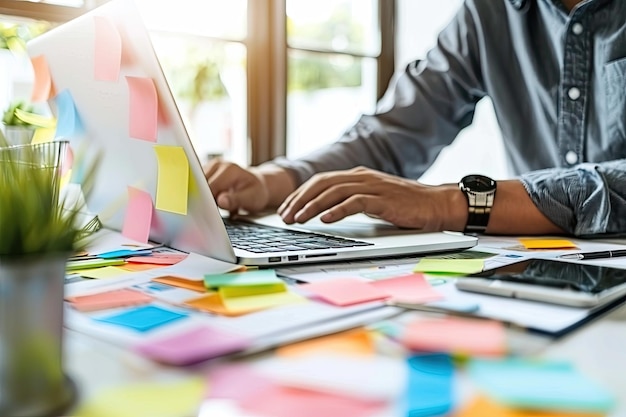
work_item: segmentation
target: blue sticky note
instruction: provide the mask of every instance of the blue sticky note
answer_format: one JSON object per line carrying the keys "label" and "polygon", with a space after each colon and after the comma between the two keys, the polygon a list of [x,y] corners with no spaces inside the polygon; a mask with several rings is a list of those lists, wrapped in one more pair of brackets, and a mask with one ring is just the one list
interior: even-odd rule
{"label": "blue sticky note", "polygon": [[136,256],[149,255],[153,254],[151,249],[138,250],[134,250],[122,249],[120,250],[116,250],[108,252],[98,254],[97,256],[100,258],[105,259]]}
{"label": "blue sticky note", "polygon": [[409,370],[406,396],[407,412],[407,417],[423,417],[445,415],[452,407],[454,370],[452,361],[449,355],[437,353],[416,355],[408,358],[407,362]]}
{"label": "blue sticky note", "polygon": [[606,389],[577,371],[570,363],[527,360],[516,358],[503,360],[496,360],[478,359],[471,361],[469,369],[470,375],[477,385],[500,402],[515,407],[564,411],[608,412],[614,404],[614,398]]}
{"label": "blue sticky note", "polygon": [[114,324],[134,329],[141,332],[145,332],[170,322],[186,317],[188,315],[175,312],[154,306],[145,306],[110,316],[96,319],[98,321]]}
{"label": "blue sticky note", "polygon": [[60,92],[54,99],[56,103],[58,111],[57,125],[55,137],[60,138],[69,138],[79,136],[83,134],[84,130],[82,122],[70,92],[67,89]]}

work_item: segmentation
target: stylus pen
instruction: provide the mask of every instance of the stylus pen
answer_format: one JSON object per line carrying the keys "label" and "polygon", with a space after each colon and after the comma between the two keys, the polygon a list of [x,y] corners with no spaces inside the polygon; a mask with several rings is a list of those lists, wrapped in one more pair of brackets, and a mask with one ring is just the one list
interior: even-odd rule
{"label": "stylus pen", "polygon": [[559,257],[565,259],[589,260],[592,259],[603,259],[617,257],[622,257],[626,256],[626,249],[622,250],[611,250],[607,251],[587,252],[560,255]]}

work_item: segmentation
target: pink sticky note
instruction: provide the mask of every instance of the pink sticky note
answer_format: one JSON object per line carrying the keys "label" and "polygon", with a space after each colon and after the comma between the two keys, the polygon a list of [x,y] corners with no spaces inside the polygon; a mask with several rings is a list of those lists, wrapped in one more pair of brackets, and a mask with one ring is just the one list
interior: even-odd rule
{"label": "pink sticky note", "polygon": [[32,101],[39,102],[47,101],[51,97],[55,95],[51,76],[46,59],[42,54],[31,59],[35,79],[32,94]]}
{"label": "pink sticky note", "polygon": [[148,78],[126,76],[129,92],[129,125],[129,135],[133,138],[156,142],[157,138],[158,114],[158,99],[156,90],[152,79]]}
{"label": "pink sticky note", "polygon": [[146,340],[135,346],[136,351],[156,361],[174,365],[186,365],[218,357],[245,349],[250,345],[250,340],[245,337],[225,332],[219,329],[207,327],[199,327],[182,333],[155,340]]}
{"label": "pink sticky note", "polygon": [[94,47],[95,51],[94,72],[94,76],[96,80],[107,81],[118,81],[121,64],[122,44],[120,35],[114,23],[105,17],[101,16],[94,16],[95,32],[95,43]]}
{"label": "pink sticky note", "polygon": [[132,239],[143,243],[147,243],[149,239],[150,229],[153,211],[153,204],[151,195],[143,190],[128,186],[129,203],[128,203],[122,231],[122,235]]}
{"label": "pink sticky note", "polygon": [[273,386],[255,394],[241,403],[242,407],[256,415],[279,417],[322,417],[356,417],[378,415],[382,412],[385,403],[380,401],[370,401],[295,388]]}
{"label": "pink sticky note", "polygon": [[164,265],[173,265],[185,259],[188,255],[182,255],[172,254],[170,255],[161,255],[143,256],[131,257],[125,260],[128,262],[133,263],[155,264]]}
{"label": "pink sticky note", "polygon": [[420,351],[440,351],[473,355],[480,355],[493,356],[502,355],[506,350],[506,336],[504,326],[500,322],[476,319],[454,318],[444,318],[440,319],[419,319],[409,323],[400,339],[404,345],[410,349]]}
{"label": "pink sticky note", "polygon": [[208,398],[221,398],[234,400],[238,402],[250,398],[259,392],[263,391],[273,385],[269,377],[265,376],[248,364],[244,363],[230,363],[211,368],[208,377],[208,391],[205,396]]}
{"label": "pink sticky note", "polygon": [[425,280],[422,274],[410,274],[412,275],[401,276],[372,282],[371,285],[380,289],[390,295],[394,301],[409,303],[422,303],[439,300],[444,297],[432,288],[430,284]]}
{"label": "pink sticky note", "polygon": [[154,299],[143,293],[128,289],[120,289],[97,294],[71,297],[65,299],[71,303],[72,307],[80,311],[93,311],[112,308],[136,305],[149,303]]}
{"label": "pink sticky note", "polygon": [[304,284],[299,287],[304,290],[315,295],[320,298],[335,305],[343,306],[384,299],[389,298],[390,294],[381,289],[374,287],[370,283],[354,278],[339,278],[330,280],[316,282],[308,284]]}

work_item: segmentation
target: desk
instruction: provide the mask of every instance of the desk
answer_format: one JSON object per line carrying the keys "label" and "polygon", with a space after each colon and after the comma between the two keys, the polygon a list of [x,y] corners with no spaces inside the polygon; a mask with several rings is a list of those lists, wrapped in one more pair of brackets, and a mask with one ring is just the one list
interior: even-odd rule
{"label": "desk", "polygon": [[[614,417],[626,417],[626,390],[624,386],[626,371],[626,360],[623,353],[626,342],[626,304],[591,323],[555,341],[545,337],[508,329],[510,343],[514,343],[517,351],[523,351],[542,358],[571,361],[582,373],[598,381],[616,396],[617,404],[609,416]],[[159,365],[118,347],[67,329],[65,361],[67,371],[79,388],[80,402],[85,402],[97,396],[105,388],[124,384],[173,380],[191,375],[199,375],[210,380],[212,367],[234,361],[224,359],[207,363],[192,369],[179,368]],[[461,395],[461,401],[472,396],[475,389],[468,377],[461,372],[458,379]],[[238,360],[251,363],[262,361],[272,356],[272,352],[267,352]],[[388,417],[405,416],[401,413],[390,409],[373,417]],[[228,417],[244,416],[244,414],[221,414]]]}

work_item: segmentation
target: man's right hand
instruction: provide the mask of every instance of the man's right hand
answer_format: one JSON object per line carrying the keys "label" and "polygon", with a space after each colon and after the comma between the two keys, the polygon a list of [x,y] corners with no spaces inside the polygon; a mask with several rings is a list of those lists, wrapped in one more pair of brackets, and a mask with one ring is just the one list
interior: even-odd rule
{"label": "man's right hand", "polygon": [[214,159],[204,166],[204,172],[214,197],[219,207],[233,214],[243,211],[254,213],[270,208],[276,208],[296,188],[294,180],[288,172],[277,166],[268,164],[262,166],[245,169],[236,164],[218,159]]}

